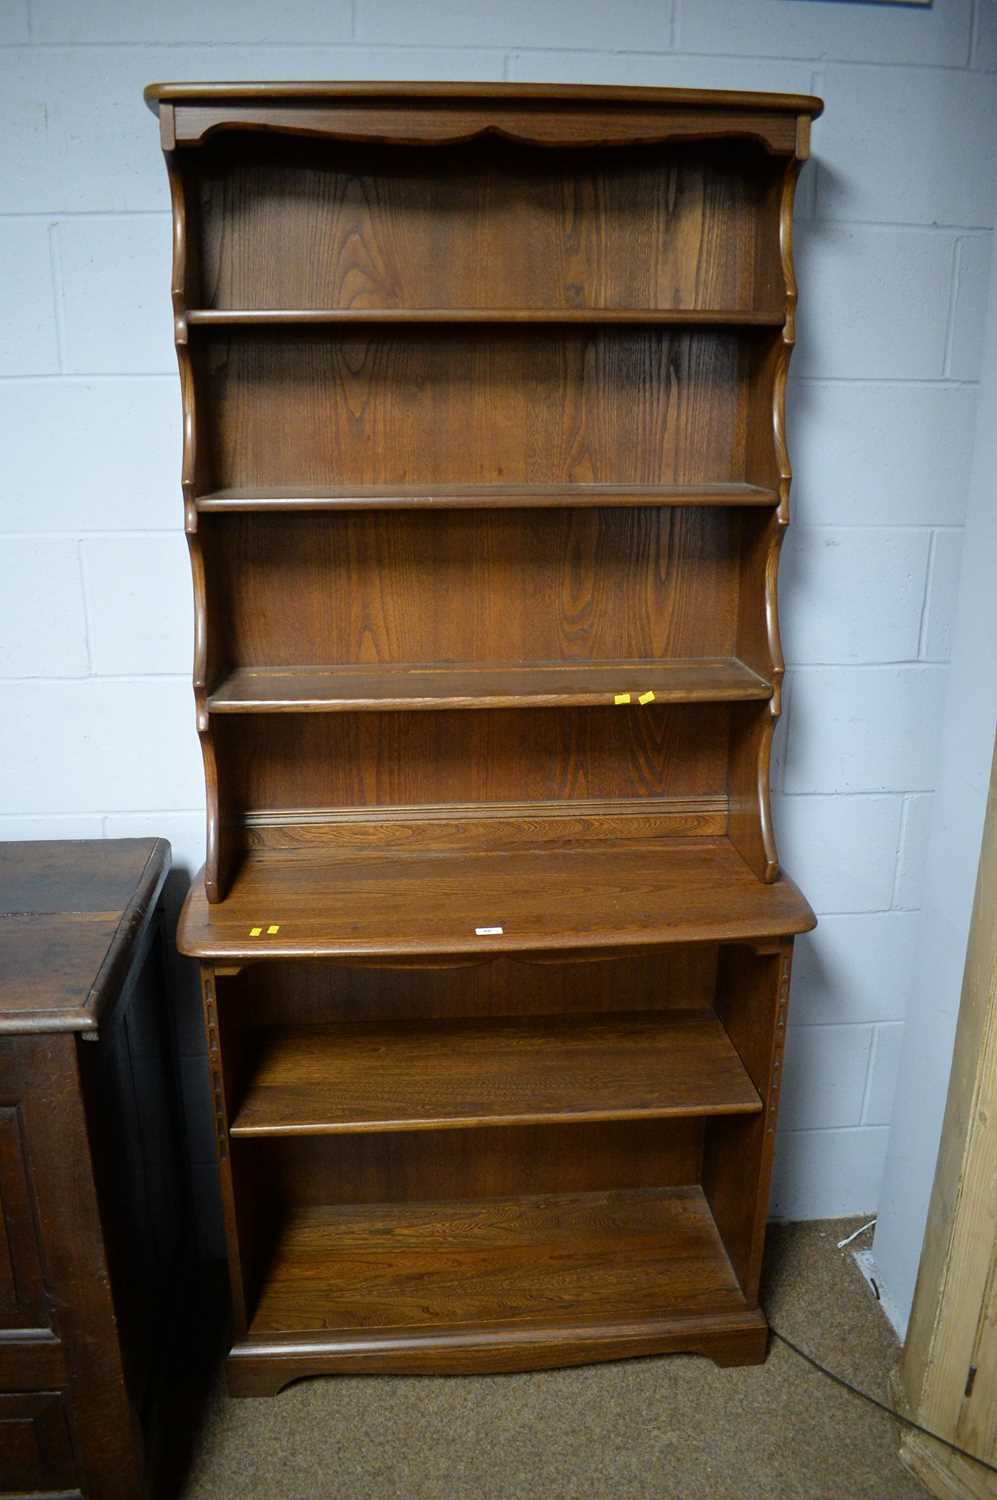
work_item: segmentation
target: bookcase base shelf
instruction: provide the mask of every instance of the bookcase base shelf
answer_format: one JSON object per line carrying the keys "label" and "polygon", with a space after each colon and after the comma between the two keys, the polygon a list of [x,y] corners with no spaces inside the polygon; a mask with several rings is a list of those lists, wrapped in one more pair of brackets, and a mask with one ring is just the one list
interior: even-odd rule
{"label": "bookcase base shelf", "polygon": [[273,1249],[248,1337],[235,1345],[228,1364],[232,1394],[270,1393],[305,1375],[357,1371],[384,1373],[448,1373],[526,1370],[663,1352],[701,1353],[722,1363],[759,1362],[765,1355],[767,1325],[739,1287],[702,1187],[694,1185],[658,1189],[505,1197],[448,1202],[302,1207],[290,1214]]}

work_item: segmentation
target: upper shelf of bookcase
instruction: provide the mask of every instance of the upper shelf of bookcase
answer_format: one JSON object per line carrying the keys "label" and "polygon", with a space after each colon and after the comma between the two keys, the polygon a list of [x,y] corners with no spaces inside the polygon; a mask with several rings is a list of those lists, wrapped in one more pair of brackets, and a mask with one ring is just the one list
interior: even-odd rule
{"label": "upper shelf of bookcase", "polygon": [[719,482],[696,484],[619,484],[598,483],[461,485],[443,484],[368,486],[232,487],[198,495],[194,502],[197,511],[208,513],[268,511],[312,511],[608,508],[654,506],[673,507],[775,507],[780,497],[775,489],[745,483]]}
{"label": "upper shelf of bookcase", "polygon": [[199,144],[215,131],[273,131],[414,145],[446,144],[492,133],[543,146],[582,147],[733,137],[757,140],[768,152],[805,158],[809,150],[809,122],[823,111],[822,101],[812,96],[745,92],[600,86],[475,83],[339,82],[272,82],[153,83],[144,90],[148,106],[159,115],[164,149]]}
{"label": "upper shelf of bookcase", "polygon": [[772,685],[736,658],[687,660],[488,663],[440,663],[433,666],[404,663],[233,669],[207,698],[212,713],[420,710],[492,708],[642,705],[646,702],[675,703],[768,700],[772,695]]}
{"label": "upper shelf of bookcase", "polygon": [[346,324],[494,324],[646,324],[673,327],[781,327],[785,322],[785,309],[771,310],[622,308],[475,308],[441,307],[411,308],[384,307],[380,308],[244,309],[195,308],[187,310],[186,319],[189,326],[210,327]]}

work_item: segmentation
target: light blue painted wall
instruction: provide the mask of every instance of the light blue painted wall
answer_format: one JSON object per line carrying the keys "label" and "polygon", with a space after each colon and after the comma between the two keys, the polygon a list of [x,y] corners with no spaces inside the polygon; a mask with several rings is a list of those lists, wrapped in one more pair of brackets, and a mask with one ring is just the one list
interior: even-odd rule
{"label": "light blue painted wall", "polygon": [[873,1253],[902,1332],[905,1328],[914,1290],[943,1117],[997,724],[997,276],[992,278],[988,319],[984,320],[982,376],[957,613],[934,798],[927,836],[923,891],[906,1024]]}

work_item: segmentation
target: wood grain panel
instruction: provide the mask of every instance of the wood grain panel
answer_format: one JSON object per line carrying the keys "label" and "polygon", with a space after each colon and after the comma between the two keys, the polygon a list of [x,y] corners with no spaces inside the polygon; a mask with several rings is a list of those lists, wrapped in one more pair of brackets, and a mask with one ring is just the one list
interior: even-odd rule
{"label": "wood grain panel", "polygon": [[742,530],[756,531],[766,515],[725,510],[641,507],[627,509],[455,512],[443,517],[424,512],[205,516],[200,522],[220,655],[232,666],[268,668],[306,664],[376,663],[544,662],[728,657],[734,655],[739,593],[739,549]]}
{"label": "wood grain panel", "polygon": [[218,1002],[227,1028],[411,1021],[420,1018],[526,1016],[541,1014],[598,1014],[632,1010],[705,1009],[712,1005],[717,964],[714,945],[672,945],[650,955],[617,958],[606,962],[554,962],[538,964],[499,957],[482,959],[479,963],[430,969],[353,967],[334,964],[271,961],[249,965],[237,975],[217,980]]}
{"label": "wood grain panel", "polygon": [[196,297],[205,308],[635,308],[781,310],[779,294],[766,282],[764,304],[755,298],[756,244],[775,218],[767,188],[782,166],[752,146],[722,150],[707,145],[602,153],[537,152],[494,141],[432,153],[271,141],[249,155],[243,142],[216,140],[200,156],[196,181],[202,230],[203,278]]}
{"label": "wood grain panel", "polygon": [[772,335],[764,331],[505,326],[451,328],[431,325],[370,330],[269,327],[190,330],[198,376],[198,394],[212,438],[212,489],[240,486],[447,483],[701,483],[743,479],[745,437],[740,388],[747,375],[742,349],[760,352]]}
{"label": "wood grain panel", "polygon": [[214,733],[221,774],[232,788],[236,805],[246,811],[365,807],[624,798],[640,796],[707,797],[725,794],[729,707],[723,704],[691,704],[628,710],[624,707],[353,714],[218,716]]}
{"label": "wood grain panel", "polygon": [[728,803],[724,795],[701,798],[643,798],[572,801],[478,803],[430,808],[424,806],[252,812],[243,815],[240,849],[307,852],[328,854],[501,853],[577,848],[611,841],[658,842],[665,837],[726,837],[728,830]]}
{"label": "wood grain panel", "polygon": [[700,1181],[704,1126],[701,1118],[510,1126],[470,1132],[453,1130],[251,1139],[231,1138],[231,1160],[256,1200],[256,1219],[262,1238],[276,1230],[286,1213],[304,1207],[357,1204],[420,1203],[435,1199],[475,1201],[507,1195],[635,1189],[690,1184]]}
{"label": "wood grain panel", "polygon": [[435,1198],[481,1200],[503,1195],[603,1191],[698,1182],[702,1158],[703,1120],[685,1119],[496,1127],[483,1132],[427,1131],[321,1137],[231,1139],[223,1169],[230,1158],[240,1226],[251,1226],[248,1242],[233,1261],[241,1270],[249,1312],[253,1311],[261,1281],[273,1256],[277,1233],[287,1214],[313,1207],[323,1210],[334,1204],[422,1203]]}

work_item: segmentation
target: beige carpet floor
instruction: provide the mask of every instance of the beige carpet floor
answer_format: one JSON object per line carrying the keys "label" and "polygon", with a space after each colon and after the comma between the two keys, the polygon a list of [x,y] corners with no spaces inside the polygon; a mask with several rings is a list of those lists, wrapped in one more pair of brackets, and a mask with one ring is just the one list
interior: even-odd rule
{"label": "beige carpet floor", "polygon": [[[897,1461],[897,1428],[890,1418],[825,1379],[774,1338],[765,1366],[721,1371],[699,1357],[654,1358],[534,1374],[452,1378],[342,1377],[303,1382],[273,1399],[228,1399],[217,1371],[181,1429],[172,1423],[174,1462],[183,1472],[169,1487],[176,1500],[573,1500],[841,1500],[923,1500],[926,1493]],[[770,1234],[764,1302],[773,1325],[825,1364],[883,1400],[898,1346],[869,1288],[838,1241],[859,1220],[777,1227]],[[190,1396],[198,1389],[197,1372],[188,1367]]]}

